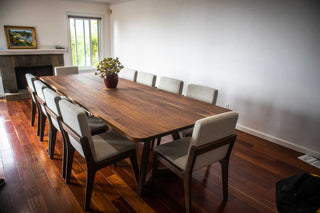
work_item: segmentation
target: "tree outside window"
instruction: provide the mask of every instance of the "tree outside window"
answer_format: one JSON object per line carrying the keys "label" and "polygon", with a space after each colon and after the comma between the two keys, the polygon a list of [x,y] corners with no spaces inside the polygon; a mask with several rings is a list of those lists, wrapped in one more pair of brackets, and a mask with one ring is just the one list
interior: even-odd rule
{"label": "tree outside window", "polygon": [[96,18],[80,17],[69,16],[70,33],[72,61],[73,66],[85,67],[88,66],[93,66],[99,63],[99,50],[100,52],[99,42],[100,18]]}

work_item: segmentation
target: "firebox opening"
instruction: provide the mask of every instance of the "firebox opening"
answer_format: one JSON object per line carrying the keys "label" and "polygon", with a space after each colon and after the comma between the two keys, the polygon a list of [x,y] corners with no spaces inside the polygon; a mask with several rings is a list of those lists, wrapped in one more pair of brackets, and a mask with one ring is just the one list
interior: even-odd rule
{"label": "firebox opening", "polygon": [[34,75],[35,76],[52,76],[53,74],[53,66],[51,65],[47,65],[43,66],[31,66],[19,67],[15,67],[15,71],[16,77],[17,86],[18,90],[26,89],[27,87],[27,82],[25,78],[25,74],[29,73]]}

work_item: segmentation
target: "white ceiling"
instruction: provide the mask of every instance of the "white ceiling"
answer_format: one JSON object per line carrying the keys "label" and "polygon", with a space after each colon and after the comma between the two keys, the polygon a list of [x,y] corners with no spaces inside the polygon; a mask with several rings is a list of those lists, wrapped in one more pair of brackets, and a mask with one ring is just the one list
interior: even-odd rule
{"label": "white ceiling", "polygon": [[110,5],[114,4],[118,4],[124,2],[131,1],[133,0],[69,0],[67,1],[71,1],[86,2],[99,3],[112,4]]}

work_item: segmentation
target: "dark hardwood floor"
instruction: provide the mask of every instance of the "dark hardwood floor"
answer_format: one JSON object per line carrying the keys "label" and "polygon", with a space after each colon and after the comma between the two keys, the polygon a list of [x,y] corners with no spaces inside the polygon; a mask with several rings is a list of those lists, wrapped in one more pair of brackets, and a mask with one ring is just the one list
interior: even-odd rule
{"label": "dark hardwood floor", "polygon": [[[61,166],[62,142],[60,133],[58,133],[54,160],[50,160],[46,151],[48,144],[48,127],[46,128],[44,142],[40,142],[39,137],[36,136],[36,126],[30,127],[30,110],[31,104],[30,100],[10,101],[0,100],[0,177],[6,179],[6,184],[0,188],[0,212],[83,212],[84,196],[84,190],[86,179],[86,168],[84,159],[76,153],[71,179],[71,184],[67,185],[61,176]],[[299,173],[310,172],[320,175],[320,170],[296,159],[302,154],[240,131],[236,131],[238,137],[231,156],[229,170],[229,201],[223,204],[222,199],[221,172],[219,164],[214,164],[207,169],[202,169],[193,174],[192,185],[192,205],[194,212],[277,212],[275,201],[275,183],[282,179]],[[129,161],[122,161],[116,166],[111,166],[101,170],[96,174],[91,203],[91,212],[184,212],[183,185],[179,178],[170,173],[161,175],[156,179],[154,187],[146,190],[141,198],[135,192],[137,187]],[[138,160],[142,152],[142,144],[138,144]],[[172,137],[164,137],[163,141],[170,141]]]}

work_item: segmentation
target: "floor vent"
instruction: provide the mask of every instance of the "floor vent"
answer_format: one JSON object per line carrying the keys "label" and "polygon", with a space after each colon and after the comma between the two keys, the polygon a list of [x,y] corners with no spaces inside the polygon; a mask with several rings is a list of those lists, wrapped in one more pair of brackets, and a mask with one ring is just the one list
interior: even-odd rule
{"label": "floor vent", "polygon": [[315,167],[320,169],[320,160],[317,160],[319,159],[313,157],[309,155],[304,155],[297,158]]}

